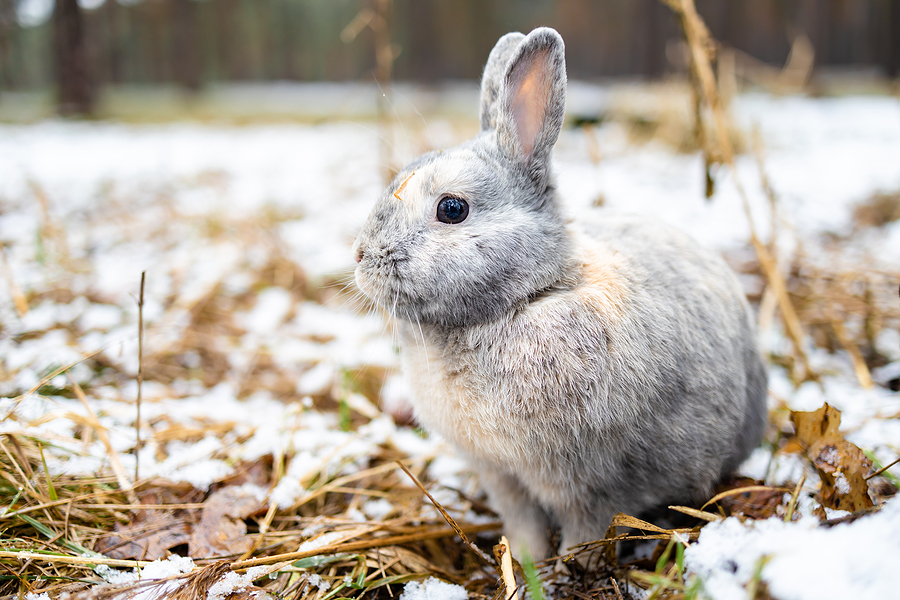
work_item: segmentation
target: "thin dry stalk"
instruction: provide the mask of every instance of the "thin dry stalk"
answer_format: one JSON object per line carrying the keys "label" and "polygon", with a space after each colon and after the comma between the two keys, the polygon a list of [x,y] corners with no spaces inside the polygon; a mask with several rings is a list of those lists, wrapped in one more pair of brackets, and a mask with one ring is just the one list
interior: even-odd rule
{"label": "thin dry stalk", "polygon": [[[707,28],[697,12],[693,0],[661,0],[673,10],[678,17],[690,51],[692,80],[697,94],[712,114],[715,125],[714,132],[717,145],[715,155],[711,149],[705,149],[707,163],[720,161],[728,166],[735,186],[740,196],[750,231],[750,239],[770,286],[774,289],[785,325],[804,370],[802,378],[816,378],[804,349],[805,334],[787,291],[784,280],[770,251],[759,239],[747,195],[738,175],[734,159],[734,150],[728,134],[727,118],[721,103],[711,62],[715,46]],[[702,114],[698,114],[697,129],[703,129]],[[709,139],[710,135],[703,133],[704,139]]]}
{"label": "thin dry stalk", "polygon": [[84,557],[25,551],[16,551],[0,550],[0,558],[11,558],[19,560],[36,560],[52,564],[93,565],[104,565],[116,567],[137,568],[145,566],[152,561],[147,561],[112,559],[99,556]]}
{"label": "thin dry stalk", "polygon": [[400,462],[396,460],[396,463],[425,495],[426,495],[447,522],[457,533],[466,545],[479,557],[488,564],[492,562],[488,556],[479,548],[469,541],[463,530],[452,518],[438,501],[431,495],[420,481]]}
{"label": "thin dry stalk", "polygon": [[836,314],[832,313],[830,315],[831,325],[838,340],[841,345],[850,357],[853,366],[854,372],[861,387],[865,389],[871,389],[874,385],[871,374],[861,353],[858,346],[852,341],[847,333],[842,320],[838,318]]}
{"label": "thin dry stalk", "polygon": [[143,378],[143,313],[145,281],[146,271],[141,272],[140,291],[138,301],[138,363],[135,430],[136,440],[134,453],[135,459],[135,468],[134,481],[139,482],[139,471],[141,443],[141,432],[140,434],[141,422],[142,388]]}

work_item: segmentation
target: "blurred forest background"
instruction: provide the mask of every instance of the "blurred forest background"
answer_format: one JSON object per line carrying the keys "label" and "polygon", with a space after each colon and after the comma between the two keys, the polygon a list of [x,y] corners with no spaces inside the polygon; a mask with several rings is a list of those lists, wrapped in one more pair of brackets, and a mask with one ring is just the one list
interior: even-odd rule
{"label": "blurred forest background", "polygon": [[[678,25],[670,9],[656,0],[0,0],[0,104],[5,91],[55,90],[60,113],[90,113],[103,90],[111,86],[172,84],[189,91],[220,83],[274,81],[384,81],[390,79],[428,83],[452,79],[476,79],[494,42],[505,32],[550,24],[566,38],[569,77],[590,80],[613,77],[662,78],[678,69]],[[816,69],[849,68],[895,79],[900,71],[900,0],[697,0],[697,7],[715,39],[736,50],[744,60],[781,67],[788,60],[794,41],[801,40],[814,53]]]}

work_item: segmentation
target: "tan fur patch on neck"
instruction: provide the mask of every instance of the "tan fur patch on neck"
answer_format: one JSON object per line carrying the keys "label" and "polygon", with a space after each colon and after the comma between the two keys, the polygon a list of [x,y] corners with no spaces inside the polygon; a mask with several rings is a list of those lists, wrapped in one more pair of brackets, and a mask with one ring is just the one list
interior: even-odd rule
{"label": "tan fur patch on neck", "polygon": [[619,316],[623,315],[623,306],[629,292],[627,283],[622,275],[622,261],[613,253],[602,253],[587,249],[583,254],[583,261],[581,270],[582,280],[574,291],[586,305],[590,306],[599,312]]}

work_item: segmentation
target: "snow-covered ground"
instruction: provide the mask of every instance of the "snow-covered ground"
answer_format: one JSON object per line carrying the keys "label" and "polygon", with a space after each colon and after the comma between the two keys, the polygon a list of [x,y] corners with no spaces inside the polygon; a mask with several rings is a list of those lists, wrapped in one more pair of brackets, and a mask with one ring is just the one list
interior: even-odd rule
{"label": "snow-covered ground", "polygon": [[[142,271],[146,271],[144,353],[158,377],[144,383],[142,476],[162,476],[204,488],[228,474],[236,460],[291,453],[295,458],[270,499],[285,507],[303,495],[303,475],[325,460],[334,470],[352,471],[376,446],[390,442],[413,456],[432,457],[431,475],[452,487],[473,485],[463,466],[439,440],[426,440],[383,415],[363,396],[344,388],[349,375],[367,369],[393,371],[398,363],[390,332],[379,319],[337,290],[352,271],[351,243],[381,187],[382,128],[369,122],[328,122],[318,125],[129,125],[51,121],[27,125],[0,125],[0,242],[4,248],[0,286],[0,397],[0,432],[33,432],[58,443],[46,456],[51,473],[93,473],[110,464],[102,443],[72,444],[76,422],[66,415],[86,415],[85,406],[61,393],[76,382],[89,390],[89,398],[127,472],[133,472],[135,374],[138,370],[136,298]],[[839,262],[844,270],[900,273],[900,220],[854,237],[837,255],[830,240],[852,233],[852,208],[875,193],[900,191],[900,100],[886,97],[810,98],[741,96],[733,107],[736,121],[747,130],[757,125],[765,146],[765,168],[779,197],[779,247],[784,257],[801,250],[814,264]],[[829,529],[816,528],[809,501],[799,522],[741,524],[734,518],[707,527],[686,554],[688,568],[706,582],[706,594],[718,600],[738,598],[758,566],[771,594],[778,599],[883,597],[898,586],[891,565],[900,561],[900,512],[894,499],[880,514]],[[592,132],[565,129],[556,151],[560,191],[572,211],[587,210],[602,197],[604,210],[644,213],[670,222],[732,257],[750,257],[748,223],[731,177],[722,175],[714,200],[704,199],[700,154],[679,154],[663,143],[634,144],[623,124],[611,120]],[[900,454],[900,395],[883,387],[860,388],[847,355],[809,349],[823,381],[794,388],[783,369],[772,367],[770,389],[794,410],[815,410],[826,400],[841,410],[846,437],[888,464]],[[426,147],[451,144],[471,129],[434,116],[413,128],[392,129],[392,158],[407,160]],[[767,240],[772,221],[754,157],[748,153],[738,159],[738,176],[748,192],[758,233]],[[346,391],[351,407],[372,420],[354,433],[340,430],[337,414],[317,411],[312,398]],[[237,423],[225,436],[207,436],[195,442],[154,441],[154,434],[174,423],[208,425],[215,422]],[[778,455],[767,483],[796,482],[803,467],[794,455]],[[880,353],[900,362],[900,332],[885,329],[877,341]],[[761,448],[742,469],[747,475],[764,479],[772,451]],[[786,341],[776,325],[763,333],[764,351],[779,348]],[[388,375],[385,400],[402,403],[403,383]],[[898,302],[896,280],[890,289],[875,290],[879,302]],[[21,396],[66,364],[75,366],[49,379],[38,394]],[[604,102],[628,102],[629,94],[599,91]],[[105,370],[82,360],[98,352]],[[204,328],[212,313],[225,325]]]}

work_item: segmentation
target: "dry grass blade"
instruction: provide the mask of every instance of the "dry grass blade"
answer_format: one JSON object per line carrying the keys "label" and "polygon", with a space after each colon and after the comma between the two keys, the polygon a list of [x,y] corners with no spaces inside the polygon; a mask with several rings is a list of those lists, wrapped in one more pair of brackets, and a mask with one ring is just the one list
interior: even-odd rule
{"label": "dry grass blade", "polygon": [[488,565],[492,562],[489,557],[469,540],[460,526],[456,523],[439,502],[433,497],[416,477],[401,463],[398,460],[396,463],[425,495],[426,495],[447,522],[453,528],[468,547]]}
{"label": "dry grass blade", "polygon": [[846,331],[844,324],[834,313],[829,315],[834,332],[840,343],[850,357],[853,366],[854,372],[861,387],[865,389],[871,389],[874,384],[870,372],[860,351],[858,346],[852,341]]}
{"label": "dry grass blade", "polygon": [[116,567],[137,568],[148,565],[152,561],[145,561],[113,559],[97,556],[83,557],[25,551],[18,551],[0,550],[0,558],[11,558],[19,560],[35,560],[53,564],[104,565]]}
{"label": "dry grass blade", "polygon": [[667,508],[695,518],[709,522],[716,522],[724,520],[726,518],[721,515],[684,506],[676,506],[672,505]]}
{"label": "dry grass blade", "polygon": [[125,492],[129,499],[134,504],[140,504],[139,500],[133,489],[132,483],[128,479],[118,454],[113,447],[106,430],[100,422],[96,414],[90,404],[80,385],[70,377],[70,382],[77,397],[88,413],[92,426],[106,449],[110,462],[112,468],[121,489]]}
{"label": "dry grass blade", "polygon": [[753,485],[727,490],[715,495],[701,506],[701,510],[712,504],[714,504],[725,498],[749,492],[758,491],[779,491],[788,492],[792,491],[791,488],[787,488],[759,485]]}
{"label": "dry grass blade", "polygon": [[284,561],[295,561],[307,558],[332,554],[357,552],[377,548],[401,545],[421,541],[451,537],[463,531],[474,533],[497,530],[501,527],[501,523],[489,523],[487,524],[473,525],[459,530],[452,528],[435,530],[419,533],[366,540],[325,546],[307,551],[287,553],[253,559],[238,561],[231,564],[232,570],[237,570]]}

